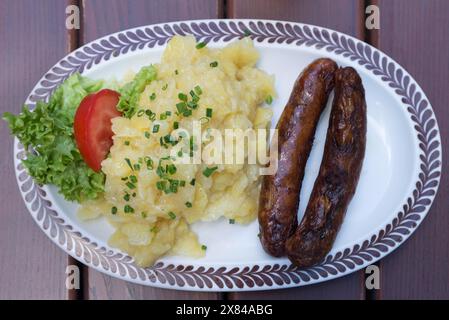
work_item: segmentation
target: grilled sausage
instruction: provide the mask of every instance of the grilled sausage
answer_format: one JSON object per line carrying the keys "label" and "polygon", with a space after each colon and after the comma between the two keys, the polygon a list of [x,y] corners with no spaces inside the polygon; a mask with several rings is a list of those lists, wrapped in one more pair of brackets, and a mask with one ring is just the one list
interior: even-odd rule
{"label": "grilled sausage", "polygon": [[265,175],[263,178],[259,202],[259,211],[258,215],[260,228],[260,238],[265,251],[274,256],[280,256],[285,255],[285,241],[295,230],[297,226],[297,214],[299,199],[299,193],[304,173],[305,166],[311,149],[317,124],[321,114],[327,102],[329,94],[333,88],[335,71],[339,68],[333,60],[322,58],[314,61],[301,73],[295,83],[290,97],[277,125],[278,133],[278,171],[273,175]]}
{"label": "grilled sausage", "polygon": [[337,70],[335,77],[335,95],[332,107],[323,156],[318,176],[315,182],[303,219],[295,232],[286,242],[286,252],[292,263],[300,267],[307,267],[320,262],[331,249],[344,218],[346,211],[355,191],[359,178],[365,153],[366,135],[366,105],[363,86],[360,77],[353,68],[348,67]]}

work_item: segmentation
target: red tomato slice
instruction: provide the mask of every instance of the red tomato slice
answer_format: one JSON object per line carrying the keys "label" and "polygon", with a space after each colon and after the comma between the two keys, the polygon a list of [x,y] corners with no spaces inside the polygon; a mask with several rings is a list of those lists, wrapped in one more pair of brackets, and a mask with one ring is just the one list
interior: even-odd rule
{"label": "red tomato slice", "polygon": [[101,163],[107,155],[113,142],[111,137],[113,136],[111,119],[115,117],[121,116],[121,114],[116,108],[119,100],[120,94],[114,90],[104,89],[96,93],[86,96],[81,102],[76,112],[74,122],[74,132],[77,145],[83,158],[89,167],[98,173],[101,169]]}

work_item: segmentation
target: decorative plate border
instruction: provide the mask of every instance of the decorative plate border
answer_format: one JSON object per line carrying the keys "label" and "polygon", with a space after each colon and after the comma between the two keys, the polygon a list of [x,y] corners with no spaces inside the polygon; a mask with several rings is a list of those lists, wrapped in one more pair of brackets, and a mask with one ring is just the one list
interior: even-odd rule
{"label": "decorative plate border", "polygon": [[392,251],[407,239],[426,215],[437,192],[442,168],[440,135],[436,119],[430,104],[418,84],[400,65],[373,47],[347,35],[320,27],[296,23],[264,20],[200,20],[152,25],[128,30],[107,36],[87,44],[65,57],[46,73],[27,98],[26,104],[32,106],[38,100],[46,100],[59,85],[74,72],[82,72],[99,63],[130,52],[163,45],[174,35],[193,35],[200,41],[209,42],[228,41],[248,35],[257,42],[282,43],[321,49],[350,59],[368,70],[395,91],[404,105],[414,126],[420,149],[420,173],[414,189],[394,219],[382,229],[363,242],[326,257],[319,265],[305,269],[300,269],[290,264],[274,264],[233,267],[213,267],[165,264],[160,262],[150,268],[141,268],[135,265],[131,257],[98,245],[66,222],[48,199],[45,188],[36,184],[26,171],[20,161],[26,154],[16,138],[14,146],[14,158],[18,184],[25,202],[32,216],[45,233],[58,245],[77,259],[88,265],[108,274],[142,284],[191,290],[256,290],[296,286],[338,277],[357,270],[378,260]]}

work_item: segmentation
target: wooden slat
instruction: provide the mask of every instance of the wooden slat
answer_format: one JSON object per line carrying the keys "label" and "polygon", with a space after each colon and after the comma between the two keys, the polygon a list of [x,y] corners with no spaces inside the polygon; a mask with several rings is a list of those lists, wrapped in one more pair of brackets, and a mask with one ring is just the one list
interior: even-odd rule
{"label": "wooden slat", "polygon": [[[0,213],[0,299],[65,299],[67,295],[65,284],[65,273],[67,262],[67,255],[47,238],[35,223],[23,203],[16,183],[12,158],[13,140],[4,122],[0,120],[0,139],[3,143],[0,155],[0,202],[2,206]],[[0,4],[0,42],[2,46],[0,53],[2,68],[0,75],[0,114],[6,111],[18,113],[26,97],[40,77],[55,63],[66,54],[67,42],[67,32],[65,28],[65,1],[55,0],[38,1],[30,0],[2,0]]]}
{"label": "wooden slat", "polygon": [[182,20],[222,18],[223,10],[222,0],[195,0],[191,1],[175,0],[153,0],[149,1],[141,0],[126,1],[116,0],[82,0],[84,11],[83,42],[86,43],[102,36],[129,28],[150,24]]}
{"label": "wooden slat", "polygon": [[244,292],[238,292],[229,294],[227,299],[234,300],[243,300],[247,299],[254,300],[319,300],[325,299],[336,300],[346,299],[355,300],[363,300],[365,297],[365,293],[363,285],[364,277],[363,272],[357,272],[345,277],[312,285],[301,287],[288,289],[264,291]]}
{"label": "wooden slat", "polygon": [[[107,34],[137,26],[170,21],[193,19],[218,18],[222,16],[222,1],[198,0],[191,1],[179,0],[159,0],[155,1],[139,0],[128,1],[114,0],[83,0],[83,18],[82,42],[85,43]],[[89,268],[88,275],[88,291],[84,294],[91,299],[215,299],[221,298],[221,294],[213,293],[187,292],[158,289],[131,284],[102,274]]]}
{"label": "wooden slat", "polygon": [[105,299],[111,299],[115,300],[119,299],[128,300],[150,300],[155,299],[166,300],[181,299],[179,300],[210,299],[220,299],[223,295],[216,293],[195,292],[153,288],[146,286],[138,285],[114,278],[90,268],[88,270],[88,292],[84,294],[85,298],[92,300]]}
{"label": "wooden slat", "polygon": [[416,232],[410,239],[393,253],[382,261],[381,278],[381,298],[386,299],[440,299],[449,297],[449,257],[448,252],[449,234],[447,230],[449,225],[449,176],[447,172],[447,160],[449,156],[449,111],[448,107],[449,95],[447,84],[449,77],[449,21],[448,17],[449,9],[449,1],[445,0],[422,1],[418,0],[399,0],[391,1],[379,0],[381,26],[379,32],[378,47],[397,61],[410,72],[426,93],[435,111],[441,132],[443,155],[443,173],[438,194],[428,215]]}
{"label": "wooden slat", "polygon": [[[363,39],[364,35],[362,26],[363,16],[363,1],[343,0],[337,2],[330,0],[317,0],[313,1],[301,0],[282,0],[278,1],[264,0],[228,0],[227,17],[232,18],[252,18],[286,20],[297,22],[308,23],[331,28],[357,37]],[[229,299],[348,299],[364,299],[365,293],[363,285],[364,273],[360,271],[343,278],[320,284],[279,291],[271,291],[240,293],[229,294]]]}
{"label": "wooden slat", "polygon": [[338,3],[334,0],[316,0],[312,1],[306,0],[278,0],[274,1],[268,0],[228,0],[227,5],[227,18],[244,18],[265,19],[282,20],[306,23],[323,27],[327,27],[344,33],[362,38],[364,30],[362,22],[363,14],[363,1],[357,0],[339,0]]}

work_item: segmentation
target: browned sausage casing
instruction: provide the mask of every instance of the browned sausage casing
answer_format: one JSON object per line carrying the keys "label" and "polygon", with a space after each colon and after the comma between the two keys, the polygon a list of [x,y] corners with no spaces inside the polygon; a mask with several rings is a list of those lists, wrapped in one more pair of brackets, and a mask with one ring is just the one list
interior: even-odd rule
{"label": "browned sausage casing", "polygon": [[348,206],[354,194],[359,178],[365,153],[366,135],[366,105],[363,85],[359,76],[353,68],[347,67],[337,70],[335,78],[335,95],[332,107],[323,156],[318,176],[316,180],[303,218],[297,230],[286,242],[286,251],[289,258],[295,265],[302,267],[310,266],[320,262],[330,250],[342,223]]}
{"label": "browned sausage casing", "polygon": [[278,169],[275,175],[264,175],[261,190],[259,204],[259,212],[260,238],[265,251],[274,256],[280,256],[285,255],[285,241],[295,230],[297,226],[297,214],[299,199],[299,192],[304,174],[304,170],[312,145],[317,124],[321,114],[327,102],[329,94],[333,90],[334,74],[338,67],[333,60],[322,58],[314,61],[301,73],[295,83],[290,97],[277,125],[278,133]]}

